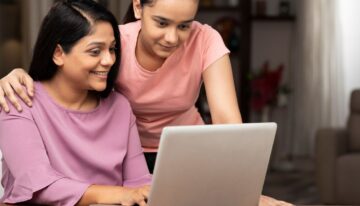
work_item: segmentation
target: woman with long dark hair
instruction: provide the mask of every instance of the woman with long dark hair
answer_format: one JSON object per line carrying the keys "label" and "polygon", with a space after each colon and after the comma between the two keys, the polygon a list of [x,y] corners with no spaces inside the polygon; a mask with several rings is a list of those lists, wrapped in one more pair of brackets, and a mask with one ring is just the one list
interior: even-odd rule
{"label": "woman with long dark hair", "polygon": [[125,97],[113,91],[114,84],[119,69],[120,57],[120,36],[116,20],[110,12],[93,1],[87,0],[66,0],[55,3],[43,21],[35,47],[29,74],[35,81],[36,94],[31,108],[25,107],[21,113],[13,112],[0,114],[0,147],[3,154],[3,177],[4,195],[0,202],[15,204],[22,202],[49,205],[86,205],[100,203],[105,204],[140,205],[144,206],[149,190],[151,179],[142,150],[134,117],[129,103]]}

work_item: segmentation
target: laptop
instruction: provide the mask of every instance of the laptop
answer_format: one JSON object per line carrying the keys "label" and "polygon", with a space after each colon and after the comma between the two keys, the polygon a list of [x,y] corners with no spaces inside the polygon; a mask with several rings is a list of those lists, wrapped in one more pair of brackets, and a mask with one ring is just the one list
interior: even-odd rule
{"label": "laptop", "polygon": [[153,179],[148,204],[150,206],[181,206],[204,205],[208,206],[231,205],[236,205],[257,206],[262,190],[265,177],[277,127],[276,123],[250,123],[246,124],[185,126],[174,126],[164,128],[162,133],[156,162],[154,170]]}
{"label": "laptop", "polygon": [[195,206],[199,205],[214,206],[222,205],[227,206],[235,205],[258,206],[259,199],[261,194],[273,144],[277,127],[276,123],[248,123],[245,124],[209,125],[187,126],[173,126],[164,128],[161,136],[158,154],[154,170],[152,185],[148,202],[148,206]]}

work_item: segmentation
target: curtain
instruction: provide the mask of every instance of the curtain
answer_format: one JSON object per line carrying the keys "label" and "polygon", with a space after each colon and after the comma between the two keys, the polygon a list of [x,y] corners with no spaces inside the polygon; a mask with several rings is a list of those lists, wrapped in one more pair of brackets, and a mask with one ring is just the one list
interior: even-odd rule
{"label": "curtain", "polygon": [[[345,98],[347,106],[350,102],[350,95],[351,91],[357,88],[360,88],[360,60],[359,56],[360,52],[360,44],[357,43],[360,37],[360,21],[353,21],[359,19],[360,19],[360,0],[348,0],[344,1],[339,1],[340,19],[342,29],[341,30],[343,42],[343,54],[344,52],[343,64],[345,75],[345,90],[346,96]],[[346,117],[350,113],[348,107]]]}
{"label": "curtain", "polygon": [[21,66],[21,45],[20,40],[21,42],[20,31],[20,11],[19,4],[14,1],[9,1],[8,3],[0,1],[0,30],[1,28],[0,37],[0,78],[6,75],[10,70],[12,68]]}
{"label": "curtain", "polygon": [[28,69],[29,67],[32,55],[32,51],[35,44],[38,33],[38,31],[40,28],[42,20],[49,10],[54,1],[50,0],[27,0],[25,1],[20,1],[21,7],[21,16],[22,26],[21,30],[22,36],[22,56],[23,68]]}
{"label": "curtain", "polygon": [[297,2],[297,15],[295,55],[293,57],[294,68],[291,73],[291,79],[293,91],[291,99],[292,131],[292,154],[298,156],[313,156],[314,141],[316,130],[323,127],[339,127],[344,125],[346,120],[345,113],[346,107],[345,103],[344,76],[342,66],[341,36],[339,23],[338,6],[339,0],[301,0]]}

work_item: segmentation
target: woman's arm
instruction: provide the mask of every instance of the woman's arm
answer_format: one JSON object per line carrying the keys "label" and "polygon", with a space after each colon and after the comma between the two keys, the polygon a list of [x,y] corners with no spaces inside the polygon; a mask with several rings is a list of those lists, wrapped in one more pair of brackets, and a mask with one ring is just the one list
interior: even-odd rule
{"label": "woman's arm", "polygon": [[207,98],[209,105],[213,124],[241,123],[242,123],[242,120],[236,96],[235,86],[234,83],[229,55],[227,54],[222,57],[213,63],[204,71],[202,76],[204,81]]}
{"label": "woman's arm", "polygon": [[[18,111],[22,111],[22,108],[17,99],[16,94],[29,106],[31,106],[32,102],[30,97],[33,97],[34,93],[34,87],[32,78],[22,69],[21,68],[17,68],[13,70],[9,73],[9,74],[1,79],[0,80],[0,112],[2,108],[5,112],[9,112],[9,107],[5,99],[5,96]],[[27,87],[25,91],[23,86]]]}

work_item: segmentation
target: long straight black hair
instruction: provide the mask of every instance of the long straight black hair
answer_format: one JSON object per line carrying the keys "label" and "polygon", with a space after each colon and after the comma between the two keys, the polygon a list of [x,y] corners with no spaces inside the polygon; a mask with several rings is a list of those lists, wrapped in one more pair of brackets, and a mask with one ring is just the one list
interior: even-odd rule
{"label": "long straight black hair", "polygon": [[69,53],[75,44],[82,38],[86,36],[91,32],[93,25],[99,22],[106,22],[110,23],[113,29],[116,46],[115,53],[116,59],[109,72],[107,80],[107,84],[105,90],[100,92],[93,92],[102,98],[107,97],[113,89],[118,74],[120,61],[120,33],[118,28],[118,24],[115,17],[106,9],[92,0],[63,0],[55,3],[43,20],[35,46],[29,71],[29,75],[36,81],[52,80],[58,69],[57,65],[53,61],[53,55],[57,45],[61,46],[65,53]]}

